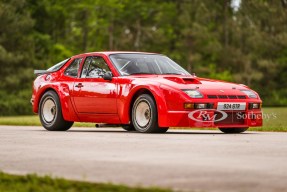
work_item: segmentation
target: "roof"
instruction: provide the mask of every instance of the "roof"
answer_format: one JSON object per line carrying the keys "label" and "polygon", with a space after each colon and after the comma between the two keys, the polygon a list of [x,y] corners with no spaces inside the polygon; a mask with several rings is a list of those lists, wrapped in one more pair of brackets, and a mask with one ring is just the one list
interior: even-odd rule
{"label": "roof", "polygon": [[105,55],[118,54],[135,53],[140,54],[157,54],[159,53],[144,52],[128,51],[102,51],[98,52],[89,52],[76,55],[73,56],[83,56],[87,54],[103,54]]}

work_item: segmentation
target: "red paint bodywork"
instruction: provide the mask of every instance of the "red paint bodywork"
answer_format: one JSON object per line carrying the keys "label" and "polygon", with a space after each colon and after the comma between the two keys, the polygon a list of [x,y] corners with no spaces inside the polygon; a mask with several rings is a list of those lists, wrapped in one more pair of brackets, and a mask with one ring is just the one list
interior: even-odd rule
{"label": "red paint bodywork", "polygon": [[[246,107],[245,114],[255,114],[258,116],[254,119],[245,119],[243,123],[222,124],[213,122],[200,122],[192,120],[187,115],[195,109],[184,109],[184,103],[213,103],[215,110],[218,102],[246,102],[247,107],[249,103],[262,103],[258,93],[256,99],[247,98],[243,99],[210,99],[206,95],[244,95],[239,89],[245,89],[250,90],[247,86],[215,80],[200,78],[192,76],[174,75],[139,75],[121,76],[113,65],[109,58],[109,54],[123,53],[127,52],[96,52],[77,55],[73,57],[58,71],[47,74],[39,75],[35,80],[33,86],[32,103],[34,112],[38,113],[40,98],[47,90],[54,90],[59,96],[62,108],[63,118],[68,121],[105,123],[116,124],[129,124],[131,108],[133,102],[138,95],[142,93],[147,93],[152,95],[156,101],[158,113],[158,123],[160,127],[243,127],[262,126],[262,114],[261,109],[256,109],[250,110]],[[65,70],[75,58],[83,58],[80,68],[82,68],[84,61],[87,56],[99,56],[103,57],[113,73],[113,77],[111,81],[100,78],[87,79],[79,77],[81,69],[78,74],[78,79],[63,75]],[[205,96],[202,98],[191,98],[181,90],[184,89],[197,89]],[[80,82],[84,85],[81,89],[74,86]],[[214,110],[207,113],[213,114]]]}

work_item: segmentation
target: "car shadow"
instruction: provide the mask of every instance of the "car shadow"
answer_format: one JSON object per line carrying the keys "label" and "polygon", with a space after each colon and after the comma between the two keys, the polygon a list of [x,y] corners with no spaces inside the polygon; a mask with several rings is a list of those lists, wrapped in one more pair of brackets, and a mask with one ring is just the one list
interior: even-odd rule
{"label": "car shadow", "polygon": [[[237,133],[232,134],[232,133],[227,134],[222,132],[175,132],[171,131],[173,132],[167,132],[164,134],[202,134],[204,135],[209,134],[213,135],[217,134],[224,135],[222,134],[229,135],[233,135]],[[255,134],[257,133],[249,132],[246,132],[242,133],[239,134]]]}
{"label": "car shadow", "polygon": [[[189,134],[192,135],[198,134],[203,135],[213,135],[217,134],[220,135],[226,134],[215,130],[204,130],[200,131],[196,130],[189,130],[183,131],[185,130],[177,131],[171,130],[164,133],[153,133],[150,135],[160,135],[158,134],[167,135],[176,135],[180,134],[185,135]],[[87,132],[100,133],[113,133],[138,134],[143,134],[145,133],[140,133],[136,131],[132,131],[116,130],[100,130],[96,128],[97,129],[87,130],[88,129],[82,130],[78,130],[80,129],[75,130],[71,129],[72,130],[68,130],[68,132],[87,133]],[[243,134],[258,134],[255,132],[243,132],[245,133],[240,133]],[[231,135],[233,134],[229,134],[227,135]]]}
{"label": "car shadow", "polygon": [[[56,131],[54,132],[61,133],[113,133],[132,134],[149,134],[147,133],[140,133],[136,131],[129,131],[121,130],[121,128],[108,128],[109,130],[102,129],[98,128],[78,128],[74,129],[72,127],[70,130],[66,131]],[[187,130],[183,130],[181,129],[180,131],[175,129],[171,129],[165,133],[151,133],[150,135],[195,135],[225,135],[223,134],[230,135],[234,135],[233,133],[229,134],[223,133],[219,131],[215,130],[193,130],[189,129]],[[240,134],[259,134],[256,132],[252,132],[249,131],[245,132]],[[37,130],[32,130],[35,131],[46,132],[48,131],[43,128],[43,129]],[[53,132],[52,130],[51,133]]]}

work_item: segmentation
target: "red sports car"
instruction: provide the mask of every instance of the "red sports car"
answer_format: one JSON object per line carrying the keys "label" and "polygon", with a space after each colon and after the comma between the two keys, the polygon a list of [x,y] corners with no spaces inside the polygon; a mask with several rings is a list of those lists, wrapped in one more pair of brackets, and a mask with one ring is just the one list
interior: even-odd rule
{"label": "red sports car", "polygon": [[33,85],[33,93],[31,101],[34,112],[39,114],[40,120],[44,128],[51,131],[66,131],[76,122],[94,122],[101,126],[121,126],[128,131],[134,130],[144,133],[162,133],[167,131],[169,127],[216,127],[225,133],[240,133],[246,131],[249,127],[262,125],[261,99],[257,93],[244,85],[231,83],[215,80],[200,78],[190,74],[167,56],[160,54],[137,52],[92,52],[74,56],[59,63],[46,70],[35,70],[36,78]]}

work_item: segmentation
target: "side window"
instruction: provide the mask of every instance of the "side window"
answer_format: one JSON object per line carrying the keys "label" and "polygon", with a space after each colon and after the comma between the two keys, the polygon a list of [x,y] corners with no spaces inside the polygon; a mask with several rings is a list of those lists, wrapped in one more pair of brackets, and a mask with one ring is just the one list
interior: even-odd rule
{"label": "side window", "polygon": [[78,71],[80,66],[80,64],[82,60],[82,58],[78,58],[76,59],[75,59],[65,71],[64,74],[68,76],[75,77],[79,76],[78,75]]}
{"label": "side window", "polygon": [[110,72],[110,70],[108,66],[102,57],[94,56],[92,57],[87,57],[83,66],[83,69],[81,74],[81,78],[102,78],[103,76],[106,72]]}

